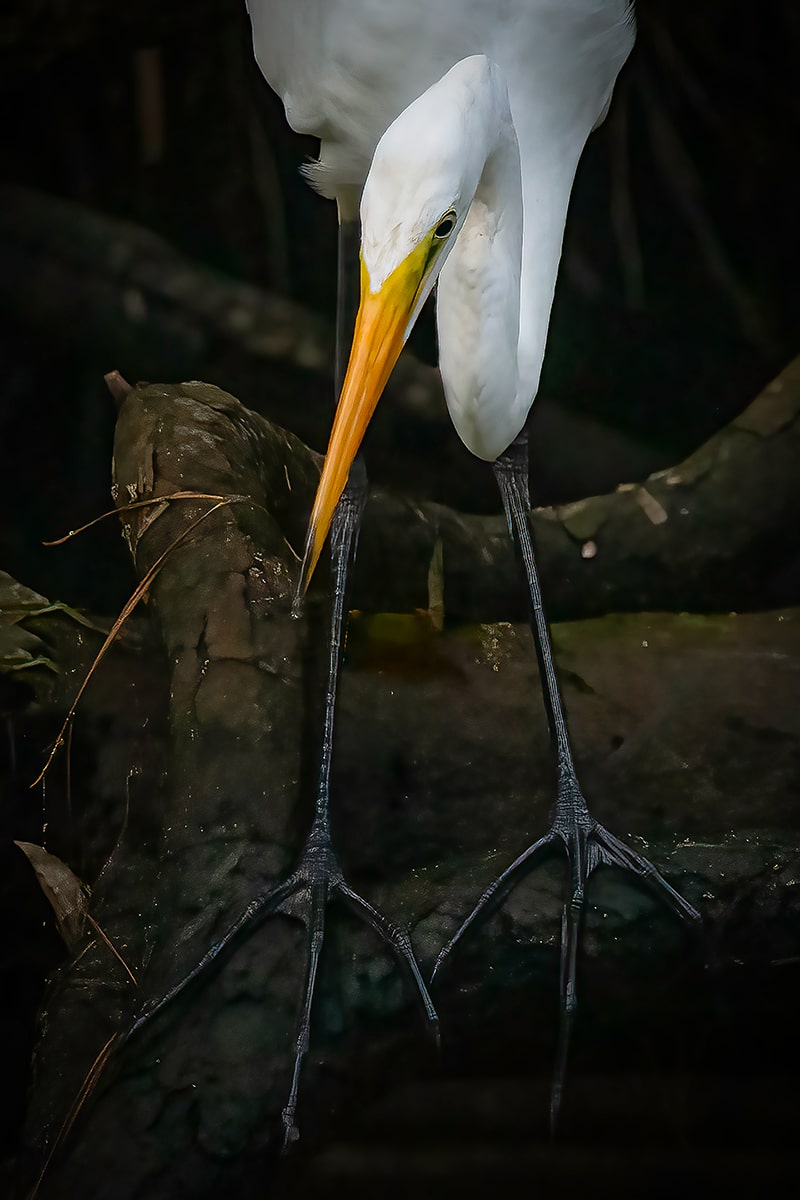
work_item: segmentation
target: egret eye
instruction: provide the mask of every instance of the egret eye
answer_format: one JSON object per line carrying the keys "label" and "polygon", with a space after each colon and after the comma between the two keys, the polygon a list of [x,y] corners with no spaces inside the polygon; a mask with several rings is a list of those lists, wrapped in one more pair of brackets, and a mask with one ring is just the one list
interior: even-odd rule
{"label": "egret eye", "polygon": [[437,226],[434,231],[434,237],[438,239],[443,239],[449,236],[455,226],[456,220],[456,213],[450,212],[445,215]]}

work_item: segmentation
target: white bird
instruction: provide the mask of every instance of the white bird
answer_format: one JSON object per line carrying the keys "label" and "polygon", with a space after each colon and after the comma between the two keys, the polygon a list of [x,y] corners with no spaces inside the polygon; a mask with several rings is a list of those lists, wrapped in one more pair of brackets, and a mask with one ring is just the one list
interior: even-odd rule
{"label": "white bird", "polygon": [[[606,113],[617,75],[634,43],[634,24],[629,0],[292,0],[249,0],[256,58],[268,82],[281,97],[293,129],[321,138],[319,161],[306,171],[322,193],[336,199],[343,222],[355,220],[361,200],[362,259],[369,278],[368,296],[383,295],[398,308],[391,331],[381,329],[386,373],[441,271],[437,315],[442,380],[454,425],[470,451],[493,461],[519,434],[538,387],[568,205],[575,171],[587,137]],[[456,219],[448,237],[430,243],[435,228],[451,209]],[[376,374],[370,381],[370,399],[377,399],[383,380]],[[379,299],[369,309],[388,318],[388,305]],[[332,480],[327,503],[338,498]]]}
{"label": "white bird", "polygon": [[[292,1090],[284,1117],[288,1137],[293,1136],[298,1076],[307,1036],[327,898],[338,891],[394,948],[414,974],[431,1022],[437,1018],[407,939],[346,884],[332,849],[328,816],[328,786],[347,570],[355,550],[366,482],[357,451],[379,397],[424,302],[438,282],[437,321],[441,375],[452,422],[469,451],[493,464],[508,521],[525,567],[545,703],[558,762],[554,825],[491,885],[438,959],[435,970],[478,915],[518,880],[540,849],[559,843],[569,856],[571,886],[562,927],[562,1022],[551,1111],[553,1121],[558,1110],[575,996],[576,953],[587,878],[601,861],[621,867],[653,882],[680,915],[691,920],[698,916],[654,868],[593,820],[578,784],[544,616],[528,518],[526,418],[538,388],[571,188],[585,141],[607,111],[617,76],[634,43],[633,9],[627,0],[248,0],[256,58],[266,79],[283,100],[290,126],[320,139],[319,161],[306,169],[312,184],[337,202],[340,220],[340,296],[337,344],[337,382],[341,393],[310,523],[299,594],[305,589],[333,521],[333,602],[329,685],[315,820],[298,867],[276,894],[306,893],[310,909],[311,947]],[[348,297],[360,273],[360,303],[354,327]],[[353,253],[360,210],[360,267]],[[352,331],[352,344],[346,376],[341,370]]]}

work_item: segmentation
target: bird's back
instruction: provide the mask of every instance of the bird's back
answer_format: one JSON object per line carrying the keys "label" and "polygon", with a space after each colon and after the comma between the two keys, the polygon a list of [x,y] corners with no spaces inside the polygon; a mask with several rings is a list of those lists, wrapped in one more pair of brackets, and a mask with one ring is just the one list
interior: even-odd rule
{"label": "bird's back", "polygon": [[321,138],[320,164],[310,172],[315,184],[327,195],[341,197],[361,190],[378,140],[397,115],[459,60],[473,54],[485,54],[500,65],[506,76],[523,158],[527,144],[546,136],[552,142],[562,136],[584,140],[605,109],[617,74],[632,46],[633,34],[629,0],[248,0],[256,58],[267,80],[283,100],[293,129]]}

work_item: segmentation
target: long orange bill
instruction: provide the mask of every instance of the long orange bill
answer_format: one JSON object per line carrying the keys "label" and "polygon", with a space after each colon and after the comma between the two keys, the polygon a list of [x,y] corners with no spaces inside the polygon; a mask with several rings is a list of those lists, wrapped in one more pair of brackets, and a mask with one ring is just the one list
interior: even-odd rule
{"label": "long orange bill", "polygon": [[345,486],[351,466],[375,409],[407,336],[424,276],[425,256],[417,249],[397,267],[376,292],[371,291],[368,273],[362,262],[360,305],[356,320],[350,358],[335,416],[324,465],[310,519],[297,597],[305,593],[329,531],[335,508]]}

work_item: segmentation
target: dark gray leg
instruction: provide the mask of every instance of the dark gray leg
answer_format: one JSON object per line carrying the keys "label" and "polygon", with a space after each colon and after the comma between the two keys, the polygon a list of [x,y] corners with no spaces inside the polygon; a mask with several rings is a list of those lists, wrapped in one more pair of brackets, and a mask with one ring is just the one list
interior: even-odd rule
{"label": "dark gray leg", "polygon": [[[329,798],[336,702],[346,624],[347,575],[356,555],[362,515],[367,493],[367,478],[363,458],[359,453],[351,468],[349,478],[334,514],[331,531],[331,579],[332,601],[330,624],[329,657],[319,775],[312,826],[295,873],[299,881],[298,889],[308,894],[310,906],[309,935],[309,960],[296,1046],[294,1070],[290,1094],[284,1112],[285,1146],[298,1135],[294,1122],[302,1061],[308,1049],[311,1013],[319,959],[324,939],[326,903],[338,892],[355,914],[369,925],[392,950],[410,974],[428,1020],[438,1041],[438,1018],[424,982],[407,933],[390,922],[346,883],[331,842]],[[359,240],[357,224],[340,223],[335,372],[336,396],[340,394],[348,359],[359,295]]]}
{"label": "dark gray leg", "polygon": [[[263,919],[292,901],[291,911],[296,914],[300,897],[308,932],[308,960],[297,1033],[293,1071],[287,1103],[283,1111],[284,1149],[298,1137],[295,1119],[302,1065],[309,1046],[311,1014],[325,930],[325,912],[329,900],[336,893],[394,952],[400,964],[408,971],[434,1035],[438,1041],[438,1019],[406,931],[394,925],[346,883],[330,839],[329,795],[336,699],[342,658],[348,571],[355,557],[362,514],[367,492],[367,477],[360,455],[352,466],[349,479],[334,515],[331,534],[332,605],[330,619],[329,655],[318,780],[313,821],[296,868],[284,882],[259,894],[187,975],[165,995],[147,1005],[117,1044],[117,1049],[151,1021],[170,1002],[244,936],[248,936]],[[358,229],[355,224],[339,225],[339,273],[335,373],[337,397],[340,391],[348,358],[358,299],[359,284]]]}
{"label": "dark gray leg", "polygon": [[529,519],[528,462],[527,436],[523,434],[493,465],[509,529],[523,567],[529,595],[531,623],[547,717],[556,758],[557,786],[554,819],[549,831],[527,849],[487,888],[469,915],[437,958],[433,976],[476,919],[498,905],[532,867],[538,854],[546,848],[561,845],[568,858],[570,892],[562,913],[560,991],[560,1032],[551,1097],[551,1129],[555,1128],[561,1103],[570,1035],[576,1007],[576,963],[581,924],[585,907],[587,879],[600,863],[618,867],[648,882],[685,921],[699,921],[699,913],[678,894],[647,859],[628,848],[591,816],[577,778],[562,700],[557,679],[548,624],[544,611]]}

